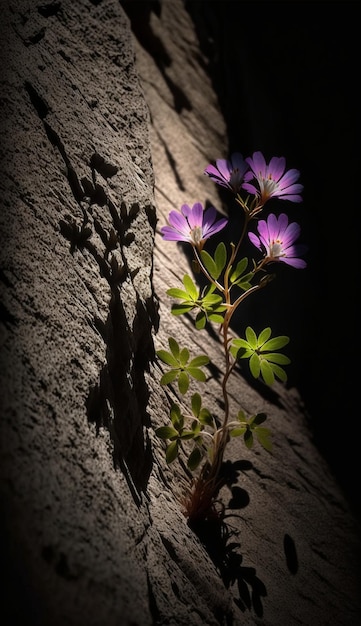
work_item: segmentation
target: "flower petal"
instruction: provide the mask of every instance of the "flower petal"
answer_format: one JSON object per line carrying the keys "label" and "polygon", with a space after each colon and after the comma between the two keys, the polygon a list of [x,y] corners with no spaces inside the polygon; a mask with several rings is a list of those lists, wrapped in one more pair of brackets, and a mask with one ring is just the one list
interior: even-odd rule
{"label": "flower petal", "polygon": [[272,157],[270,162],[268,166],[268,174],[271,174],[272,178],[276,181],[280,181],[279,180],[284,173],[285,169],[285,166],[286,162],[284,157]]}
{"label": "flower petal", "polygon": [[299,178],[300,174],[300,172],[296,169],[292,169],[288,171],[287,171],[282,178],[277,182],[279,182],[279,186],[282,190],[290,186]]}
{"label": "flower petal", "polygon": [[203,217],[203,207],[201,203],[197,202],[193,206],[187,217],[188,217],[189,227],[190,225],[191,229],[198,227],[202,227]]}
{"label": "flower petal", "polygon": [[250,232],[249,231],[248,236],[250,240],[257,248],[262,249],[262,246],[259,238],[254,233]]}
{"label": "flower petal", "polygon": [[171,211],[169,214],[168,220],[171,226],[181,232],[187,234],[189,231],[189,225],[185,217],[180,213],[176,211]]}
{"label": "flower petal", "polygon": [[165,226],[161,228],[161,233],[164,239],[164,240],[173,241],[183,241],[190,242],[191,240],[189,236],[183,235],[171,227],[169,226]]}
{"label": "flower petal", "polygon": [[[254,185],[247,182],[246,182],[242,184],[242,188],[246,191],[252,195],[256,195],[259,194],[259,191]],[[247,172],[245,175],[245,181],[247,176],[251,173]],[[250,177],[251,178],[253,178],[254,177],[252,173]]]}
{"label": "flower petal", "polygon": [[260,151],[256,151],[256,153],[255,151],[250,159],[250,157],[246,158],[246,162],[249,164],[255,175],[261,174],[261,175],[265,177],[266,175],[266,163],[265,159],[263,155]]}
{"label": "flower petal", "polygon": [[228,160],[223,159],[219,159],[217,160],[216,161],[216,165],[222,177],[227,181],[228,181],[230,177],[230,173],[232,169],[232,165],[231,164]]}

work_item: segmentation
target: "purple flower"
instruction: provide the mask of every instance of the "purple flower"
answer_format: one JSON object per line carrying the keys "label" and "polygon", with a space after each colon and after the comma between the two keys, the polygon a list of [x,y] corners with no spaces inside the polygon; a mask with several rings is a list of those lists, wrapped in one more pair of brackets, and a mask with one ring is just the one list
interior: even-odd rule
{"label": "purple flower", "polygon": [[213,206],[203,211],[202,203],[195,203],[192,208],[186,204],[182,205],[180,213],[176,211],[171,211],[168,218],[169,225],[161,228],[161,233],[164,239],[170,241],[180,241],[189,242],[200,250],[203,248],[205,240],[225,227],[228,221],[227,219],[223,218],[215,222],[216,216],[216,210]]}
{"label": "purple flower", "polygon": [[282,261],[296,268],[305,268],[307,264],[304,260],[297,257],[306,251],[306,246],[301,244],[294,245],[294,241],[299,237],[300,231],[300,226],[295,222],[288,224],[288,218],[286,214],[280,214],[278,218],[273,214],[270,214],[266,220],[260,220],[257,225],[259,236],[253,233],[249,232],[249,239],[257,248],[266,250],[266,258],[269,262],[274,261]]}
{"label": "purple flower", "polygon": [[214,182],[229,189],[235,193],[238,193],[241,188],[245,172],[249,169],[241,153],[233,153],[229,160],[221,159],[216,160],[216,164],[215,166],[211,164],[206,167],[204,174],[208,175]]}
{"label": "purple flower", "polygon": [[[253,156],[245,159],[251,169],[244,176],[245,183],[241,187],[251,194],[258,196],[263,204],[271,197],[278,197],[284,200],[289,200],[293,202],[301,202],[303,198],[299,195],[303,189],[303,185],[294,182],[299,178],[300,172],[295,169],[291,169],[285,173],[285,157],[273,157],[267,166],[264,156],[261,152],[254,152]],[[251,183],[252,179],[255,179],[255,184]]]}

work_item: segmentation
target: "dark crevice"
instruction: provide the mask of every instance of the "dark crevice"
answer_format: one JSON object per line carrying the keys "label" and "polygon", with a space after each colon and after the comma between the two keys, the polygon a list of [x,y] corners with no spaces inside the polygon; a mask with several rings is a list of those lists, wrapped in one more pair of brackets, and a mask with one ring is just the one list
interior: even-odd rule
{"label": "dark crevice", "polygon": [[10,312],[4,304],[0,302],[0,322],[2,322],[8,329],[9,327],[17,325],[18,321],[14,315]]}
{"label": "dark crevice", "polygon": [[45,4],[39,5],[37,8],[38,12],[44,17],[47,18],[55,15],[60,11],[61,7],[61,2],[59,2],[53,1],[55,2],[50,2]]}
{"label": "dark crevice", "polygon": [[31,102],[36,110],[40,119],[43,120],[49,112],[49,107],[37,92],[30,82],[26,81],[24,86],[30,98]]}
{"label": "dark crevice", "polygon": [[291,574],[295,575],[298,570],[298,558],[295,543],[291,536],[286,533],[284,536],[284,543],[283,541],[284,549],[285,554],[287,567]]}
{"label": "dark crevice", "polygon": [[193,109],[191,103],[184,91],[171,79],[166,70],[171,65],[172,60],[160,38],[153,32],[150,22],[150,18],[152,13],[156,14],[160,19],[161,15],[161,2],[157,0],[142,1],[132,0],[121,0],[121,4],[128,16],[131,22],[132,31],[144,49],[151,55],[158,67],[172,95],[174,104],[174,108],[177,113],[181,113],[183,109],[189,110]]}
{"label": "dark crevice", "polygon": [[164,623],[161,618],[161,614],[158,607],[155,594],[153,590],[149,574],[147,571],[147,580],[148,596],[149,610],[152,617],[153,623],[154,626]]}

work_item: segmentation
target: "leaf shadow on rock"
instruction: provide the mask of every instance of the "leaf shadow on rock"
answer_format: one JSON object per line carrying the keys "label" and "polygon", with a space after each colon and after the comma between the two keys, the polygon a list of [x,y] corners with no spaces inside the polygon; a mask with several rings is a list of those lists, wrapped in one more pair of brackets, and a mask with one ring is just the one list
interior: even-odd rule
{"label": "leaf shadow on rock", "polygon": [[[98,431],[102,425],[109,430],[113,444],[113,454],[114,464],[122,469],[135,502],[141,504],[141,491],[145,490],[152,466],[152,452],[146,429],[150,424],[147,408],[149,392],[145,377],[149,364],[156,356],[152,336],[152,328],[159,329],[158,311],[153,295],[144,300],[137,291],[134,282],[138,269],[129,271],[125,250],[135,239],[137,230],[131,226],[141,209],[136,202],[128,209],[123,201],[118,209],[108,197],[106,182],[118,173],[118,167],[95,151],[90,158],[89,165],[90,176],[80,179],[64,142],[49,120],[49,106],[37,89],[30,81],[25,81],[24,88],[43,126],[48,140],[61,157],[70,192],[79,208],[82,220],[69,215],[59,221],[60,232],[70,243],[70,251],[73,256],[77,250],[89,252],[99,267],[99,278],[105,278],[109,287],[110,295],[108,315],[105,323],[99,318],[89,322],[92,328],[100,334],[106,346],[106,362],[99,376],[99,382],[90,389],[86,404],[89,423],[95,423]],[[112,226],[107,228],[96,216],[93,210],[96,206],[108,209]],[[149,205],[142,207],[154,232],[156,219],[154,207]],[[131,296],[135,301],[132,320],[130,325],[123,302]],[[94,296],[92,285],[87,286]]]}
{"label": "leaf shadow on rock", "polygon": [[243,509],[249,504],[249,494],[242,488],[235,485],[240,472],[251,470],[253,466],[249,461],[242,460],[234,462],[228,461],[223,463],[221,477],[220,490],[223,486],[229,488],[231,496],[227,506],[222,505],[218,515],[196,524],[192,524],[191,528],[198,537],[207,551],[221,577],[226,589],[232,588],[232,593],[236,590],[237,596],[233,598],[235,603],[242,612],[253,611],[259,617],[263,617],[263,608],[262,599],[267,596],[266,586],[258,576],[254,567],[246,566],[243,562],[243,556],[239,550],[241,545],[237,539],[238,531],[232,527],[229,520],[233,517],[238,517],[235,511]]}
{"label": "leaf shadow on rock", "polygon": [[[99,277],[107,280],[110,295],[106,322],[96,316],[89,324],[102,338],[106,347],[106,361],[100,373],[98,382],[90,388],[86,404],[88,420],[96,425],[97,433],[102,426],[108,429],[112,440],[114,467],[119,466],[123,472],[134,500],[138,506],[141,502],[141,492],[145,491],[152,466],[152,451],[146,428],[151,424],[147,410],[149,391],[145,378],[145,372],[149,371],[149,364],[155,357],[152,335],[152,329],[158,327],[158,311],[153,297],[143,301],[132,282],[138,272],[129,270],[124,249],[132,243],[136,237],[130,226],[141,209],[136,202],[128,210],[124,203],[117,209],[107,195],[105,187],[95,181],[95,169],[106,179],[116,174],[116,169],[95,153],[91,160],[92,180],[84,178],[76,185],[84,193],[77,199],[84,218],[80,221],[68,216],[59,223],[60,231],[70,243],[70,252],[74,255],[75,251],[87,251],[97,263],[99,270]],[[107,207],[111,216],[112,226],[105,227],[92,210],[93,205]],[[129,298],[130,293],[134,299],[133,320],[128,320],[123,298]],[[150,220],[152,207],[143,207]]]}

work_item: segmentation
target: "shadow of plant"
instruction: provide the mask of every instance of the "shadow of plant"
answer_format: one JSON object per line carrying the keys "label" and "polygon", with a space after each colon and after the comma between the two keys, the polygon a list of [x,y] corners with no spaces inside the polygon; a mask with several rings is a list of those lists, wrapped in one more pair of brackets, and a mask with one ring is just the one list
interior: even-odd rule
{"label": "shadow of plant", "polygon": [[252,469],[252,463],[248,461],[231,462],[227,460],[222,467],[220,489],[226,485],[230,490],[231,497],[227,507],[221,505],[219,514],[211,519],[194,524],[191,527],[204,546],[218,571],[226,588],[236,587],[237,595],[234,599],[235,603],[242,612],[253,610],[259,618],[263,616],[263,609],[262,598],[267,597],[267,589],[256,573],[256,569],[243,564],[243,557],[239,550],[241,544],[233,539],[238,531],[233,529],[227,520],[235,515],[233,511],[245,508],[249,503],[248,493],[243,489],[235,485],[240,471],[247,471]]}
{"label": "shadow of plant", "polygon": [[[150,425],[147,409],[149,393],[144,375],[155,355],[151,330],[158,327],[158,313],[154,297],[143,300],[132,282],[140,269],[129,271],[125,249],[132,244],[136,236],[136,230],[130,227],[141,210],[145,211],[150,224],[155,228],[155,212],[152,206],[141,207],[135,202],[128,210],[124,202],[118,210],[109,198],[103,185],[96,181],[96,170],[105,180],[116,174],[117,168],[108,163],[98,153],[91,157],[92,180],[76,180],[77,198],[84,218],[79,221],[69,216],[59,222],[60,232],[70,243],[70,251],[73,255],[76,250],[89,252],[98,265],[99,277],[107,279],[110,294],[108,315],[105,322],[99,318],[94,318],[92,326],[101,336],[106,346],[106,362],[100,373],[98,382],[90,389],[86,404],[88,420],[96,425],[97,433],[102,425],[109,430],[113,444],[113,465],[121,467],[135,502],[139,505],[141,501],[141,492],[145,490],[152,466],[152,455],[147,429]],[[105,226],[91,211],[94,204],[108,209],[112,225]],[[131,321],[129,317],[129,299],[135,300]]]}
{"label": "shadow of plant", "polygon": [[[108,316],[105,323],[99,318],[93,319],[92,328],[101,335],[106,346],[106,362],[99,376],[99,382],[90,389],[86,404],[88,421],[96,424],[97,430],[103,425],[109,430],[113,444],[114,464],[122,469],[135,502],[140,505],[141,493],[145,488],[152,468],[152,455],[146,427],[150,424],[147,409],[149,393],[144,375],[155,355],[152,337],[152,328],[158,329],[158,309],[153,295],[145,299],[140,296],[133,281],[139,269],[130,271],[124,251],[135,239],[137,230],[131,226],[140,211],[144,212],[154,233],[156,222],[155,208],[150,205],[141,207],[136,202],[128,209],[122,201],[119,209],[111,202],[106,185],[108,180],[117,174],[119,168],[94,151],[89,161],[90,179],[84,177],[80,180],[64,142],[50,122],[48,105],[38,90],[30,81],[25,81],[24,88],[43,126],[48,140],[61,157],[70,191],[82,214],[82,219],[78,220],[71,216],[59,221],[60,232],[70,243],[70,253],[87,250],[98,264],[99,276],[105,278],[108,284],[110,295]],[[108,208],[112,224],[109,229],[92,214],[95,206]],[[124,304],[131,296],[134,301],[131,324],[127,318]],[[109,224],[109,214],[104,222]]]}

